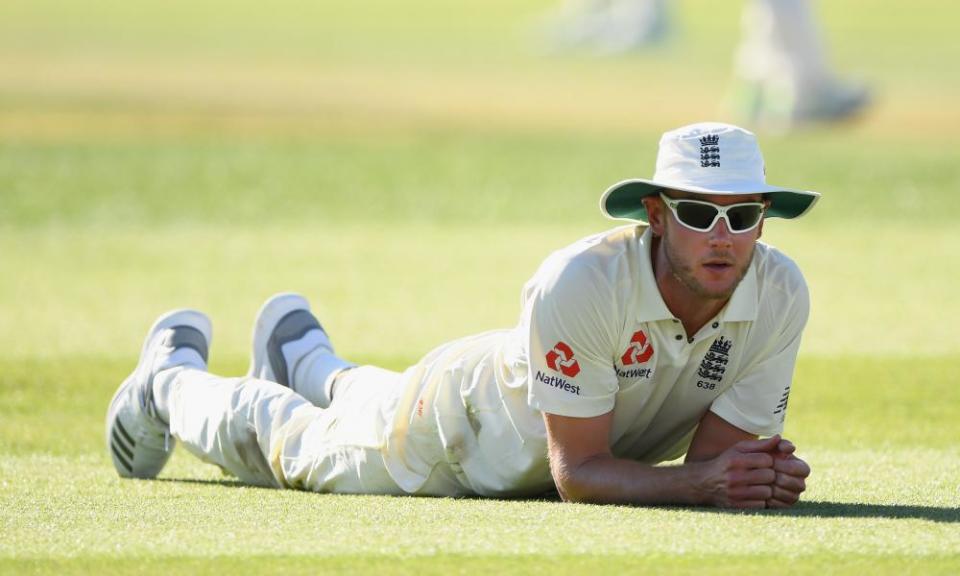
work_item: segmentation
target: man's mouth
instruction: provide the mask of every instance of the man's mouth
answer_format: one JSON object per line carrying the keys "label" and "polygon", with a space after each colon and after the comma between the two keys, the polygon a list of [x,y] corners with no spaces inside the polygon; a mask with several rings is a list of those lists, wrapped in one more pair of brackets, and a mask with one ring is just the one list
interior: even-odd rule
{"label": "man's mouth", "polygon": [[729,260],[721,259],[713,259],[702,262],[705,269],[717,272],[723,271],[732,267],[733,266],[733,262]]}

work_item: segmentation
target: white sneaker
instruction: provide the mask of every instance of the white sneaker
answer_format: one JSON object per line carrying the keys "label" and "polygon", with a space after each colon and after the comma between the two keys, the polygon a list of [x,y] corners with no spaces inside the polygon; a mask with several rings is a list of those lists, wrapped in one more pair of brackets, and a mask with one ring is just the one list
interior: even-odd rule
{"label": "white sneaker", "polygon": [[158,416],[153,397],[153,383],[155,375],[163,370],[183,365],[205,369],[212,332],[211,322],[203,313],[193,310],[174,310],[160,317],[148,331],[136,369],[123,381],[110,403],[106,420],[106,444],[114,465],[121,477],[154,478],[162,469],[172,452],[174,441],[169,434],[169,426]]}
{"label": "white sneaker", "polygon": [[254,324],[251,365],[247,375],[274,382],[292,388],[295,372],[299,364],[312,352],[317,351],[333,355],[333,349],[328,336],[319,322],[310,310],[309,302],[301,295],[294,293],[280,293],[270,298],[261,308]]}

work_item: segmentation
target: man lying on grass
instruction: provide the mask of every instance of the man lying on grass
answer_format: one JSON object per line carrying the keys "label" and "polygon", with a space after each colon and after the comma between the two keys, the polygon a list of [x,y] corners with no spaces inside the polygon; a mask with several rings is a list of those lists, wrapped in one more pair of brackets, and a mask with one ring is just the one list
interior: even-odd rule
{"label": "man lying on grass", "polygon": [[[810,307],[807,289],[800,271],[788,257],[759,241],[765,217],[795,218],[809,211],[820,195],[766,185],[763,159],[753,134],[734,126],[706,122],[666,133],[661,140],[654,179],[623,180],[606,191],[600,205],[606,215],[637,222],[583,239],[550,255],[525,287],[518,326],[459,339],[439,347],[402,373],[355,365],[335,355],[331,342],[304,298],[290,293],[274,296],[261,309],[254,326],[252,364],[246,378],[224,378],[205,371],[212,324],[200,311],[180,310],[164,314],[149,330],[136,369],[121,385],[110,404],[106,424],[107,448],[121,477],[153,478],[161,471],[177,438],[194,454],[251,484],[340,493],[513,497],[545,494],[555,488],[564,500],[576,502],[703,505],[774,509],[795,504],[804,490],[810,467],[794,455],[794,445],[781,437],[797,352]],[[682,465],[653,466],[685,454]]]}

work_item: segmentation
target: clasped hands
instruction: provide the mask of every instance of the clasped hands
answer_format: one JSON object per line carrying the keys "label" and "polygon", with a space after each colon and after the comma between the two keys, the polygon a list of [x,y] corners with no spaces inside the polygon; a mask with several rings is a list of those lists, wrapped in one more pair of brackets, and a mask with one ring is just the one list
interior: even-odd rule
{"label": "clasped hands", "polygon": [[707,473],[704,484],[708,499],[712,504],[722,507],[747,508],[767,508],[776,509],[789,507],[796,503],[806,488],[805,480],[810,475],[810,467],[801,459],[794,455],[796,448],[792,442],[777,435],[768,438],[738,442],[715,458],[707,463]]}

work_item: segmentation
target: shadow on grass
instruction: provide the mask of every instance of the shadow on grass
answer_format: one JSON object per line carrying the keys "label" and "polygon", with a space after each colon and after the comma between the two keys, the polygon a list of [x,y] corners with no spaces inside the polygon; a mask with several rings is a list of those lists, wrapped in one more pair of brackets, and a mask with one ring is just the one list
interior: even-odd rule
{"label": "shadow on grass", "polygon": [[[910,505],[848,503],[825,501],[808,501],[799,503],[794,508],[779,510],[745,510],[702,508],[686,508],[692,512],[723,514],[831,518],[870,518],[917,519],[945,523],[960,523],[960,508]],[[275,488],[253,486],[234,479],[157,478],[158,481],[195,484],[236,488],[258,488],[270,490]],[[529,499],[530,502],[549,503],[561,503],[559,496],[554,493],[548,493],[538,497]],[[490,499],[478,496],[464,496],[456,499],[461,500],[485,500]],[[415,498],[418,496],[397,496]]]}
{"label": "shadow on grass", "polygon": [[726,510],[720,509],[698,510],[724,514],[759,515],[828,518],[870,518],[917,519],[948,523],[960,523],[960,508],[910,505],[880,504],[846,503],[825,501],[800,502],[793,508],[781,510]]}
{"label": "shadow on grass", "polygon": [[238,479],[229,477],[221,479],[185,478],[175,478],[165,477],[163,478],[155,478],[151,481],[175,483],[192,484],[227,487],[231,488],[264,489],[272,490],[275,488],[254,485],[246,483]]}

